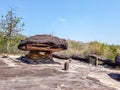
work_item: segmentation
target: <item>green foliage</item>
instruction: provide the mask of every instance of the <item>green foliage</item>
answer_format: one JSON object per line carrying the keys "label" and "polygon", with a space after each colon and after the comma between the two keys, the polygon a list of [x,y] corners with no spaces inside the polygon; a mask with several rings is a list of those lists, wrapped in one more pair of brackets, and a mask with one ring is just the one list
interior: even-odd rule
{"label": "green foliage", "polygon": [[10,53],[15,54],[23,53],[23,51],[19,50],[18,51],[18,47],[17,49],[19,43],[20,43],[21,40],[25,39],[25,36],[24,36],[20,34],[17,35],[13,37],[12,38],[10,41],[10,45],[11,49],[10,47]]}
{"label": "green foliage", "polygon": [[114,60],[116,55],[120,49],[117,45],[110,45],[102,43],[95,41],[93,42],[91,42],[89,43],[90,47],[90,53],[91,51],[93,55],[94,54],[107,57],[108,58]]}
{"label": "green foliage", "polygon": [[[3,46],[6,47],[6,54],[8,55],[9,52],[12,47],[10,47],[11,45],[12,39],[16,37],[14,36],[17,36],[19,33],[20,32],[23,30],[24,23],[20,23],[22,18],[18,17],[16,17],[15,12],[14,14],[12,9],[10,9],[7,13],[6,15],[1,17],[0,26],[0,31],[2,35],[2,37],[0,37],[2,41],[0,42],[4,43],[2,42],[6,42],[6,45]],[[4,37],[4,41],[3,39]]]}
{"label": "green foliage", "polygon": [[116,55],[117,55],[119,47],[118,49],[118,47],[114,45],[110,45],[109,48],[109,53],[107,57],[113,60],[114,60]]}
{"label": "green foliage", "polygon": [[70,40],[69,39],[67,40],[68,44],[68,50],[67,50],[61,53],[64,53],[68,55],[79,54],[83,54],[85,49],[85,43],[84,46],[82,42]]}
{"label": "green foliage", "polygon": [[68,50],[67,50],[61,53],[64,53],[70,55],[77,54],[86,55],[91,54],[95,54],[99,56],[103,56],[110,59],[114,61],[115,57],[118,52],[120,52],[120,46],[118,45],[109,45],[105,43],[102,43],[97,41],[93,41],[89,43],[84,43],[71,40],[67,40],[68,42],[68,46],[69,46]]}
{"label": "green foliage", "polygon": [[17,17],[11,8],[7,13],[6,15],[1,17],[0,28],[1,32],[2,30],[3,32],[7,39],[8,38],[9,38],[19,33],[17,32],[21,32],[23,29],[24,23],[21,23],[21,19],[23,19],[21,17]]}
{"label": "green foliage", "polygon": [[[21,40],[24,40],[22,39],[26,38],[26,36],[19,34],[17,35],[15,35],[15,36],[11,38],[10,42],[10,46],[9,53],[12,54],[19,54],[26,53],[24,52],[20,50],[19,51],[17,47]],[[0,35],[0,53],[6,53],[6,39],[3,34],[2,35],[1,37]],[[1,35],[1,33],[3,32],[0,32]]]}
{"label": "green foliage", "polygon": [[90,42],[89,45],[90,53],[92,54],[101,55],[103,51],[102,48],[102,44],[97,41],[93,41],[95,42]]}

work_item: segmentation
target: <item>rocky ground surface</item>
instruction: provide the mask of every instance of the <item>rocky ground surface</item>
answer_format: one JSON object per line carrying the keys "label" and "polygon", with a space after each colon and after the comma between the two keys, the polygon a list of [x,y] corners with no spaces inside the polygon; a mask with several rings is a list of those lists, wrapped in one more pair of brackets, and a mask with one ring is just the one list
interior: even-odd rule
{"label": "rocky ground surface", "polygon": [[2,56],[0,56],[0,90],[120,90],[120,71],[118,70],[113,69],[105,68],[102,66],[95,67],[95,66],[85,63],[73,60],[71,61],[70,66],[68,71],[63,70],[64,68],[64,64],[67,60],[54,59],[55,62],[59,62],[61,64],[43,64],[35,65],[27,64],[20,62],[20,61],[16,59],[20,57],[18,56],[11,56],[8,58],[2,58]]}

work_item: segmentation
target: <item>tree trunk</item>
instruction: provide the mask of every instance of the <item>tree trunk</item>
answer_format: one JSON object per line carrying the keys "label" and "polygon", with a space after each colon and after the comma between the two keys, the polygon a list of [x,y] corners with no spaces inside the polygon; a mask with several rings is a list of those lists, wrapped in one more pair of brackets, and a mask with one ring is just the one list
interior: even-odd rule
{"label": "tree trunk", "polygon": [[9,53],[10,41],[9,37],[7,40],[6,52],[8,58]]}

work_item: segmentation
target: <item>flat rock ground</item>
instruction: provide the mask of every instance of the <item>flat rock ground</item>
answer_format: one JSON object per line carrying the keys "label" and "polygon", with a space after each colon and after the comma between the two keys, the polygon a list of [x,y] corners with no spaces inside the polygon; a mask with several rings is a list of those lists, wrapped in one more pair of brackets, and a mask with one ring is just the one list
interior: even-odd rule
{"label": "flat rock ground", "polygon": [[78,61],[72,60],[72,62],[70,64],[69,70],[67,71],[63,70],[64,66],[64,64],[67,60],[54,59],[54,61],[61,63],[62,64],[44,64],[32,65],[23,63],[17,60],[16,58],[20,56],[10,56],[10,58],[2,58],[2,56],[0,56],[0,90],[120,90],[120,84],[119,80],[120,76],[120,71],[118,70],[116,70],[105,68],[101,66],[96,67],[92,65]]}

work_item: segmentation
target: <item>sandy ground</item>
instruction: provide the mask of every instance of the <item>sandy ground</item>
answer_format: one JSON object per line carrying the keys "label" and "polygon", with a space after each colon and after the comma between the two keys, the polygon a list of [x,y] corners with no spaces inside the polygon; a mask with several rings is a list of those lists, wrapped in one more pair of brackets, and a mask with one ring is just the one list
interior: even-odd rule
{"label": "sandy ground", "polygon": [[67,60],[54,59],[54,61],[61,63],[62,64],[43,64],[35,65],[27,64],[23,63],[16,59],[17,58],[20,56],[10,56],[10,58],[2,58],[2,56],[0,56],[0,90],[120,90],[120,74],[119,76],[120,72],[119,70],[113,70],[105,68],[101,66],[96,67],[92,65],[77,61],[73,60],[72,61],[70,64],[70,67],[68,71],[63,70],[64,66],[64,64]]}

